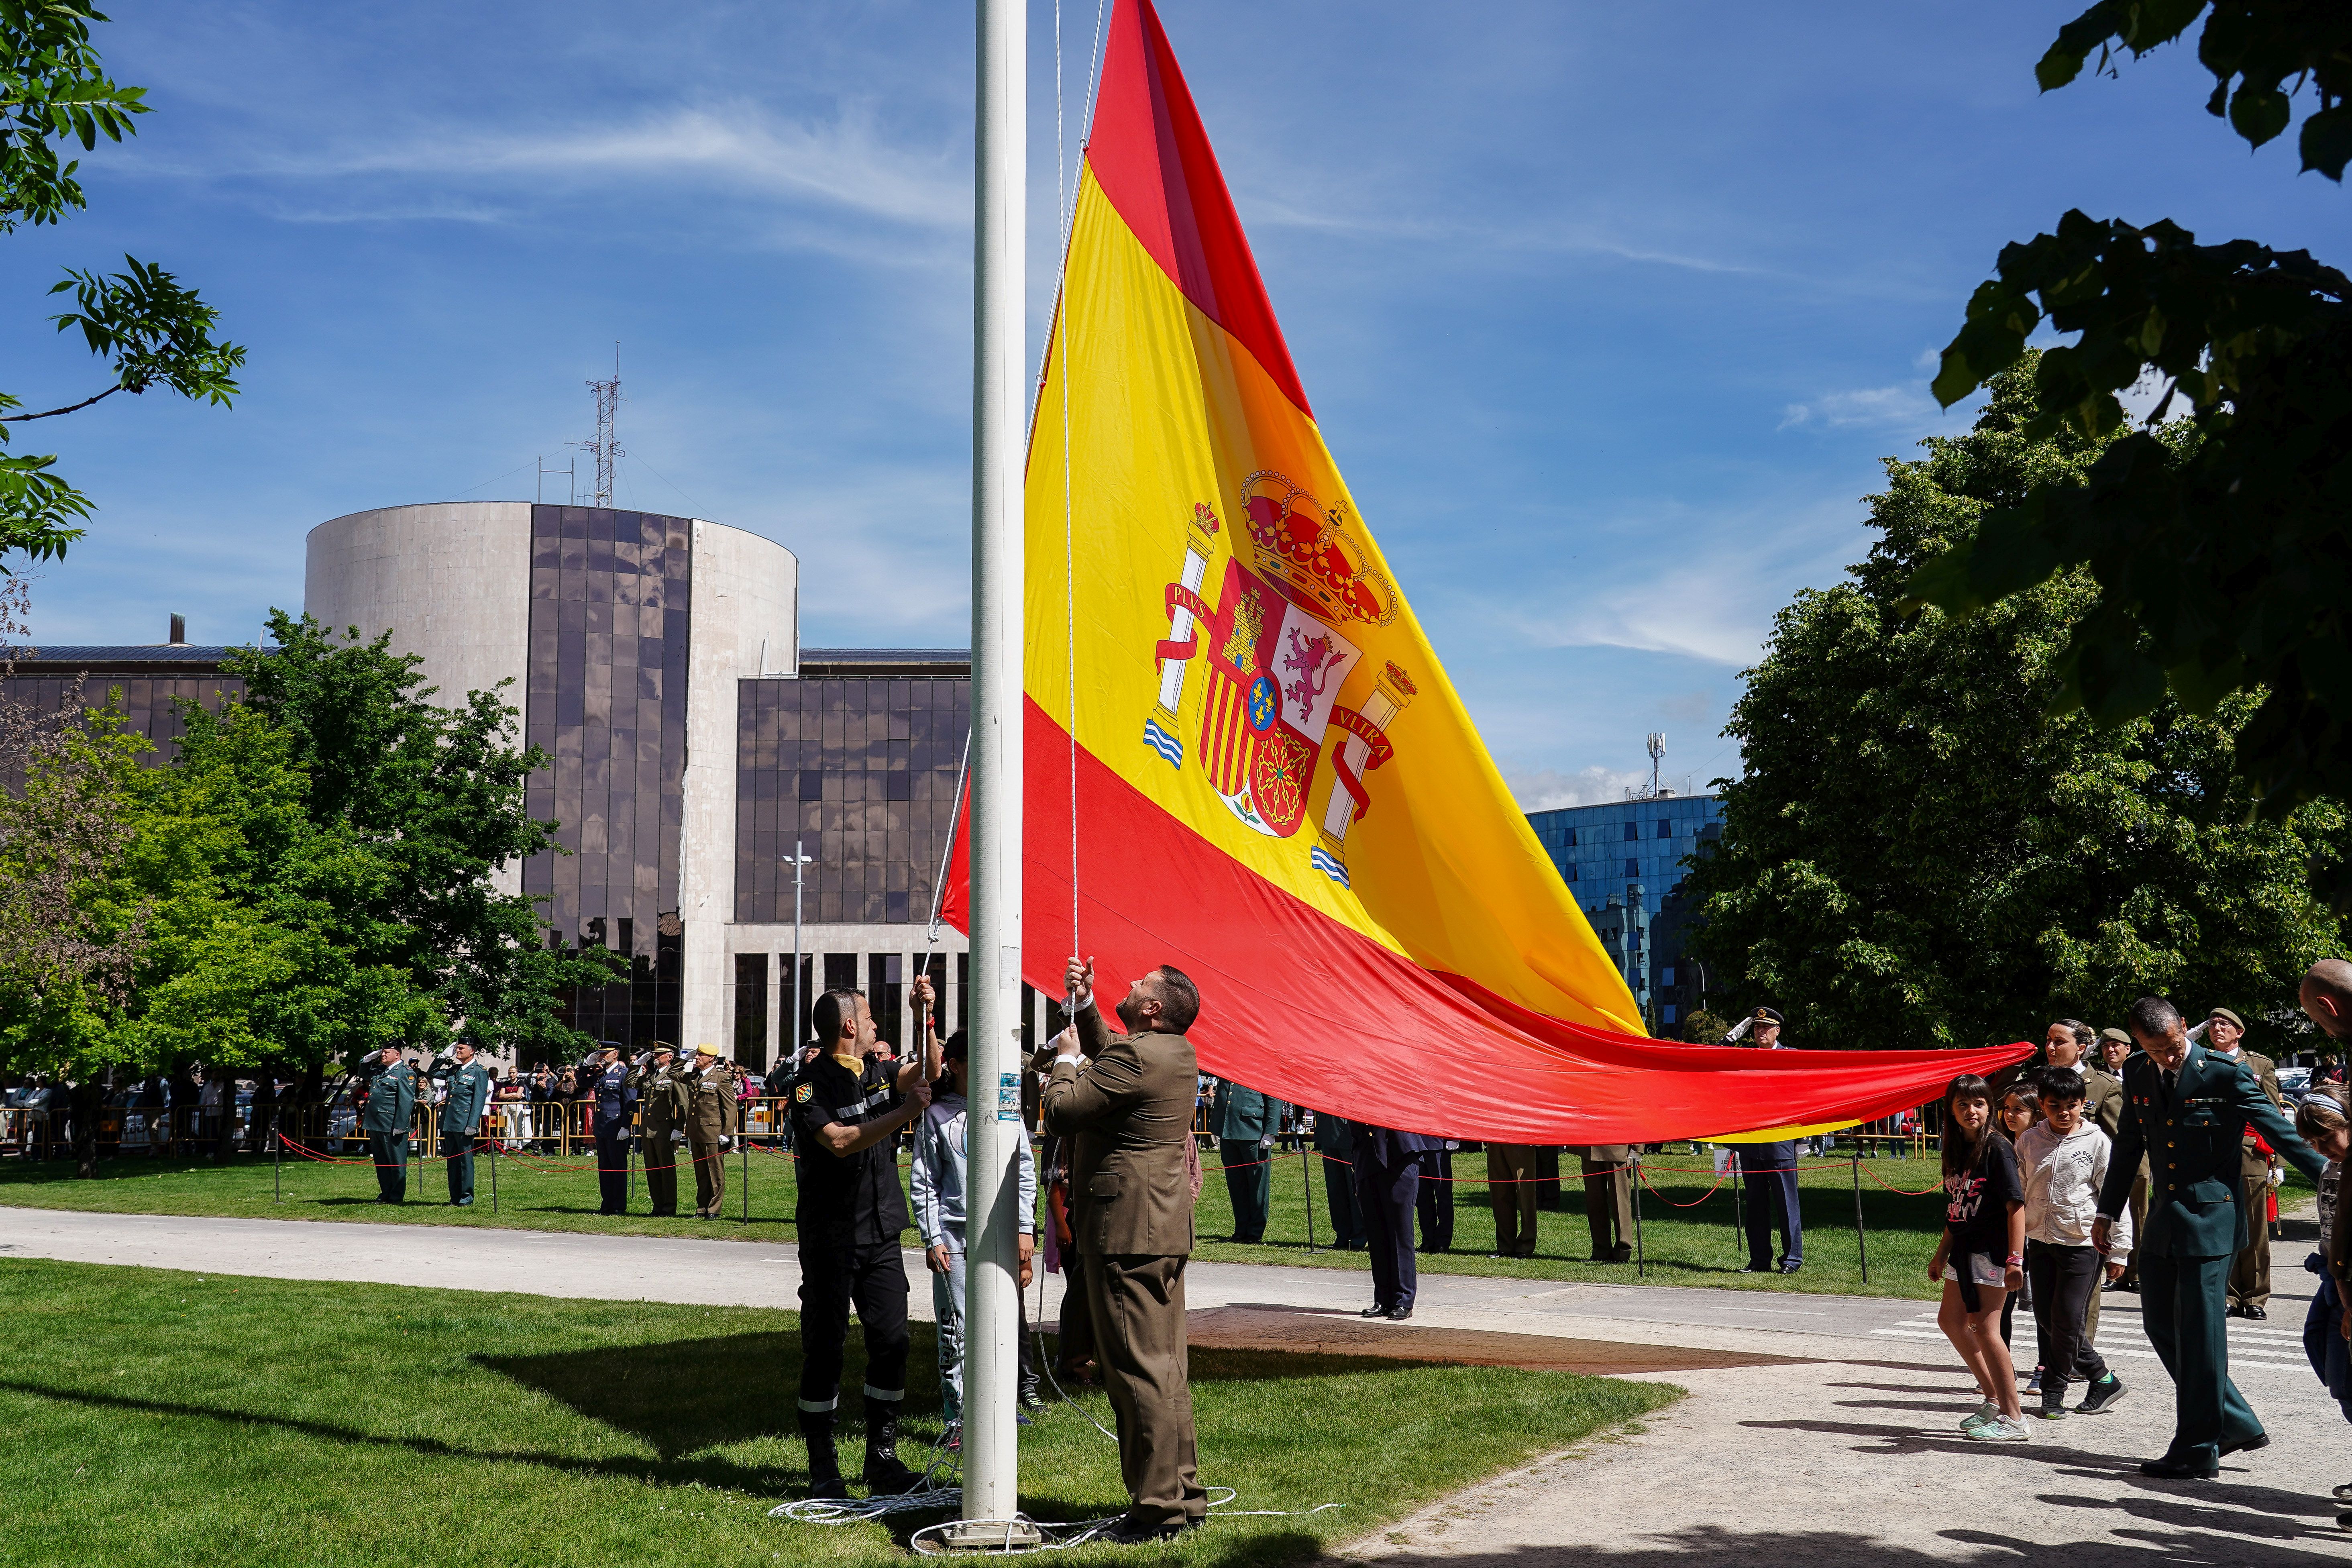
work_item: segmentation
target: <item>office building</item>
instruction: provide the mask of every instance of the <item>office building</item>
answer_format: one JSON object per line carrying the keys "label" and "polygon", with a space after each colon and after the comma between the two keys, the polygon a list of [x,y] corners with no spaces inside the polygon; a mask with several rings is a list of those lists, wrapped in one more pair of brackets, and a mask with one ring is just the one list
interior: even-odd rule
{"label": "office building", "polygon": [[1530,813],[1528,819],[1601,941],[1615,959],[1654,1032],[1672,1037],[1700,994],[1684,963],[1688,900],[1677,892],[1690,858],[1721,835],[1721,800],[1713,795],[1661,795]]}

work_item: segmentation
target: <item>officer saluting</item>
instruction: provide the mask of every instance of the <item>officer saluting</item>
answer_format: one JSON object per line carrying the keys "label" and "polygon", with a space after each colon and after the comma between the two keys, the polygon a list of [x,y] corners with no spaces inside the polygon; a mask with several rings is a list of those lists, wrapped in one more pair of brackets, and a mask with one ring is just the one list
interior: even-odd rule
{"label": "officer saluting", "polygon": [[2125,1063],[2126,1109],[2094,1224],[2093,1247],[2105,1252],[2115,1216],[2123,1210],[2143,1152],[2150,1170],[2147,1226],[2137,1251],[2145,1330],[2176,1385],[2176,1430],[2166,1455],[2141,1466],[2147,1474],[2171,1479],[2210,1479],[2223,1455],[2266,1447],[2270,1438],[2229,1376],[2224,1291],[2232,1261],[2249,1239],[2246,1192],[2240,1170],[2242,1135],[2251,1124],[2286,1159],[2316,1181],[2326,1163],[2298,1137],[2244,1064],[2191,1043],[2177,1007],[2162,998],[2146,997],[2133,1004],[2126,1020],[2143,1052]]}
{"label": "officer saluting", "polygon": [[403,1061],[399,1047],[387,1047],[363,1063],[364,1097],[361,1117],[362,1127],[367,1133],[380,1191],[379,1203],[398,1204],[404,1202],[409,1131],[418,1085],[415,1070]]}
{"label": "officer saluting", "polygon": [[676,1073],[676,1048],[658,1040],[643,1058],[632,1079],[639,1100],[639,1134],[653,1216],[676,1216],[677,1196],[677,1168],[683,1156],[688,1091]]}
{"label": "officer saluting", "polygon": [[453,1066],[446,1077],[446,1095],[439,1117],[443,1155],[446,1160],[450,1203],[456,1206],[470,1206],[474,1202],[474,1150],[477,1132],[490,1102],[491,1080],[488,1070],[477,1061],[473,1043],[460,1040],[452,1047]]}
{"label": "officer saluting", "polygon": [[619,1215],[626,1213],[632,1113],[636,1097],[619,1046],[602,1041],[595,1056],[583,1069],[583,1077],[591,1079],[591,1130],[594,1139],[600,1186],[600,1215]]}
{"label": "officer saluting", "polygon": [[698,1044],[692,1066],[680,1075],[688,1095],[685,1123],[697,1185],[697,1217],[718,1218],[725,1200],[725,1159],[740,1123],[740,1104],[732,1076],[716,1047]]}
{"label": "officer saluting", "polygon": [[[803,1351],[798,1403],[800,1428],[808,1449],[812,1498],[846,1498],[833,1437],[851,1303],[855,1300],[866,1346],[864,1482],[877,1495],[905,1492],[920,1479],[895,1455],[896,1423],[903,1401],[909,1345],[906,1310],[909,1289],[899,1239],[910,1222],[894,1154],[895,1134],[929,1108],[935,1055],[925,1047],[900,1062],[863,1059],[877,1037],[865,997],[855,991],[833,990],[818,997],[811,1014],[816,1037],[826,1049],[806,1066],[792,1092],[790,1111],[798,1159],[795,1219],[799,1240]],[[919,975],[912,985],[918,1010],[928,1021],[930,1000],[928,979]]]}

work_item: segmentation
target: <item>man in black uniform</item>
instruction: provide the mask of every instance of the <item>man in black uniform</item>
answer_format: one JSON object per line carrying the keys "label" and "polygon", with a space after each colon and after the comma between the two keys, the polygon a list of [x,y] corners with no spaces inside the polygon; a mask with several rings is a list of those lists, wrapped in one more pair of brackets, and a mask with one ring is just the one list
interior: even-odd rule
{"label": "man in black uniform", "polygon": [[595,1058],[583,1068],[583,1077],[590,1079],[592,1100],[591,1120],[600,1180],[600,1215],[625,1215],[630,1181],[630,1145],[633,1114],[638,1095],[620,1045],[602,1041]]}
{"label": "man in black uniform", "polygon": [[[847,1497],[833,1440],[851,1301],[863,1326],[866,1359],[864,1400],[866,1433],[863,1481],[877,1496],[907,1491],[920,1479],[895,1455],[896,1424],[903,1399],[909,1342],[906,1314],[909,1287],[900,1253],[900,1237],[910,1222],[893,1152],[897,1131],[919,1118],[930,1103],[930,1079],[938,1066],[933,1051],[919,1049],[903,1061],[865,1058],[877,1037],[865,997],[853,990],[835,990],[819,996],[813,1010],[814,1032],[827,1049],[806,1066],[792,1090],[791,1111],[798,1175],[795,1219],[800,1248],[803,1354],[798,1417],[809,1457],[812,1498]],[[916,977],[917,1005],[928,1011],[928,982]]]}

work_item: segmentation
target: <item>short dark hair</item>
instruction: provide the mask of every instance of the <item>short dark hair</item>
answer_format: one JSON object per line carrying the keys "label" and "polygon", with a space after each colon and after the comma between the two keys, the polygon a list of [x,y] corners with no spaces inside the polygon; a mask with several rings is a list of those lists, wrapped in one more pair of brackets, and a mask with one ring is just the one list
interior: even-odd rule
{"label": "short dark hair", "polygon": [[948,1036],[942,1044],[942,1060],[969,1060],[968,1032],[960,1028]]}
{"label": "short dark hair", "polygon": [[2143,996],[2132,1004],[2126,1014],[2126,1028],[2136,1036],[2157,1037],[2168,1036],[2173,1027],[2181,1022],[2182,1016],[2173,1002],[2159,996]]}
{"label": "short dark hair", "polygon": [[855,1002],[862,994],[853,989],[829,989],[818,997],[812,1009],[812,1027],[818,1042],[828,1050],[842,1038],[844,1023],[854,1021],[856,1013]]}
{"label": "short dark hair", "polygon": [[2086,1023],[2076,1019],[2067,1018],[2055,1021],[2059,1026],[2067,1028],[2075,1039],[2076,1043],[2087,1052],[2097,1045],[2097,1032]]}
{"label": "short dark hair", "polygon": [[2043,1069],[2038,1076],[2038,1083],[2042,1100],[2050,1101],[2078,1101],[2086,1098],[2085,1082],[2080,1071],[2074,1068],[2051,1067]]}
{"label": "short dark hair", "polygon": [[1201,1005],[1199,991],[1190,977],[1171,965],[1163,963],[1155,970],[1162,1009],[1162,1017],[1173,1032],[1180,1034],[1187,1032],[1199,1015]]}

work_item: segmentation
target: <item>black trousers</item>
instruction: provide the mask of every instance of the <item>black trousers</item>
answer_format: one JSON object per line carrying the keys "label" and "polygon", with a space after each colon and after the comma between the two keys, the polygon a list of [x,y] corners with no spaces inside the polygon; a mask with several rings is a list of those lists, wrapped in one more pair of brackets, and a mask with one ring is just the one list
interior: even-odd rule
{"label": "black trousers", "polygon": [[625,1126],[616,1126],[609,1131],[600,1128],[594,1133],[600,1191],[600,1214],[621,1215],[626,1212],[629,1185],[630,1144]]}
{"label": "black trousers", "polygon": [[1420,1174],[1418,1163],[1410,1161],[1393,1170],[1382,1168],[1360,1149],[1355,1164],[1356,1194],[1365,1229],[1375,1294],[1374,1306],[1393,1310],[1411,1310],[1417,1296],[1417,1267],[1413,1246],[1413,1225]]}
{"label": "black trousers", "polygon": [[1334,1247],[1350,1250],[1364,1244],[1364,1229],[1354,1189],[1352,1165],[1318,1152],[1315,1156],[1323,1166],[1328,1204]]}
{"label": "black trousers", "polygon": [[1421,1228],[1422,1250],[1434,1252],[1450,1251],[1454,1229],[1454,1190],[1452,1152],[1449,1149],[1435,1152],[1433,1167],[1424,1173],[1429,1178],[1418,1182],[1415,1203]]}
{"label": "black trousers", "polygon": [[808,1413],[834,1412],[837,1405],[851,1307],[854,1300],[864,1336],[866,1361],[865,1394],[891,1403],[903,1400],[909,1348],[908,1305],[909,1287],[897,1237],[863,1245],[806,1236],[808,1222],[803,1218],[803,1238],[800,1244],[803,1358],[798,1408]]}
{"label": "black trousers", "polygon": [[441,1152],[446,1163],[447,1182],[451,1204],[470,1203],[474,1196],[475,1175],[474,1163],[475,1137],[471,1134],[444,1132]]}
{"label": "black trousers", "polygon": [[2064,1247],[2029,1240],[2025,1248],[2026,1265],[2032,1292],[2045,1403],[2063,1394],[2071,1375],[2089,1384],[2107,1375],[2108,1368],[2085,1332],[2088,1310],[2102,1276],[2101,1256],[2090,1246]]}

